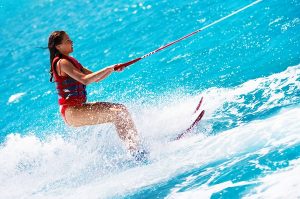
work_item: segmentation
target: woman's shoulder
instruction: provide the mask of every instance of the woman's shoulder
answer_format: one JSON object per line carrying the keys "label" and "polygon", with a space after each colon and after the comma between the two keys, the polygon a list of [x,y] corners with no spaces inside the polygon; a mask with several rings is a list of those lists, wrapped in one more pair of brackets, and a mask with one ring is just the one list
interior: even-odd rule
{"label": "woman's shoulder", "polygon": [[61,58],[60,61],[61,64],[64,65],[68,66],[71,65],[75,66],[77,68],[81,68],[81,64],[74,58],[70,56],[65,56]]}
{"label": "woman's shoulder", "polygon": [[63,57],[65,58],[69,61],[76,64],[79,64],[79,61],[75,58],[71,56],[67,56]]}

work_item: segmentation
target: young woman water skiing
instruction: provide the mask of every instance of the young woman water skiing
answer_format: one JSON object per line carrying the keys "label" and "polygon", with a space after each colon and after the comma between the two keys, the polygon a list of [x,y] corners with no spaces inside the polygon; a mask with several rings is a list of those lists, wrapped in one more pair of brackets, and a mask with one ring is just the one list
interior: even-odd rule
{"label": "young woman water skiing", "polygon": [[73,52],[73,42],[65,31],[55,31],[49,36],[48,47],[50,54],[50,72],[51,76],[50,81],[55,80],[59,98],[60,112],[66,123],[75,127],[87,125],[92,125],[106,123],[113,123],[115,126],[118,134],[125,144],[130,153],[137,159],[143,158],[145,151],[139,149],[140,145],[137,130],[127,109],[124,105],[120,104],[105,102],[87,102],[86,91],[86,85],[103,80],[115,71],[121,71],[125,68],[120,66],[118,64],[106,67],[104,69],[94,72],[84,67],[74,58],[68,55]]}

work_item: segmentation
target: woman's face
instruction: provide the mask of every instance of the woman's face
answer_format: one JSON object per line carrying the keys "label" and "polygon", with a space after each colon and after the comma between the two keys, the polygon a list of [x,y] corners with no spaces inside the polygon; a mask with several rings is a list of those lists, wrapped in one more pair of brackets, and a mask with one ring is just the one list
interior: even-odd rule
{"label": "woman's face", "polygon": [[56,47],[60,52],[60,53],[64,54],[68,54],[73,52],[73,43],[72,41],[67,34],[64,34],[63,37],[61,44],[57,45]]}

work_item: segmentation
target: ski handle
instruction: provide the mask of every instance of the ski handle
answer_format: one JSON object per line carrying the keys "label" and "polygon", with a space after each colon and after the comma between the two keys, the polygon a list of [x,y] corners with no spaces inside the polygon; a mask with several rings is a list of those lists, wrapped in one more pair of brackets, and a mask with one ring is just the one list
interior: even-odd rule
{"label": "ski handle", "polygon": [[115,71],[120,70],[122,68],[124,68],[128,66],[133,64],[142,59],[140,56],[139,58],[137,58],[133,60],[129,61],[125,63],[119,64],[116,66],[114,68]]}

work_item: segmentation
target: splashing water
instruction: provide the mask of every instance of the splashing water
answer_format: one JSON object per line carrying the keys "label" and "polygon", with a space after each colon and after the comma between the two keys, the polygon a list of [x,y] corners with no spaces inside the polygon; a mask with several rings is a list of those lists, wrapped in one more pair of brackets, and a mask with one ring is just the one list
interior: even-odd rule
{"label": "splashing water", "polygon": [[[90,0],[77,2],[52,0],[40,2],[32,1],[0,2],[1,37],[0,59],[2,63],[0,125],[0,198],[11,199],[22,198],[175,198],[296,198],[300,196],[298,175],[300,166],[299,157],[300,144],[299,123],[300,82],[299,1],[263,1],[209,28],[204,31],[128,68],[124,72],[114,74],[102,82],[88,87],[89,101],[107,101],[123,103],[129,108],[145,146],[150,152],[149,162],[144,164],[134,161],[117,135],[113,125],[107,124],[76,128],[65,126],[59,114],[54,85],[47,82],[49,66],[48,53],[37,48],[46,46],[49,33],[57,29],[65,29],[74,41],[74,56],[84,65],[95,71],[105,66],[130,60],[197,29],[205,26],[253,2],[221,1],[210,2],[190,1],[119,1],[115,2]],[[206,111],[203,119],[190,136],[178,141],[169,141],[190,125],[194,117],[193,112],[202,95],[204,99],[201,107]]]}

